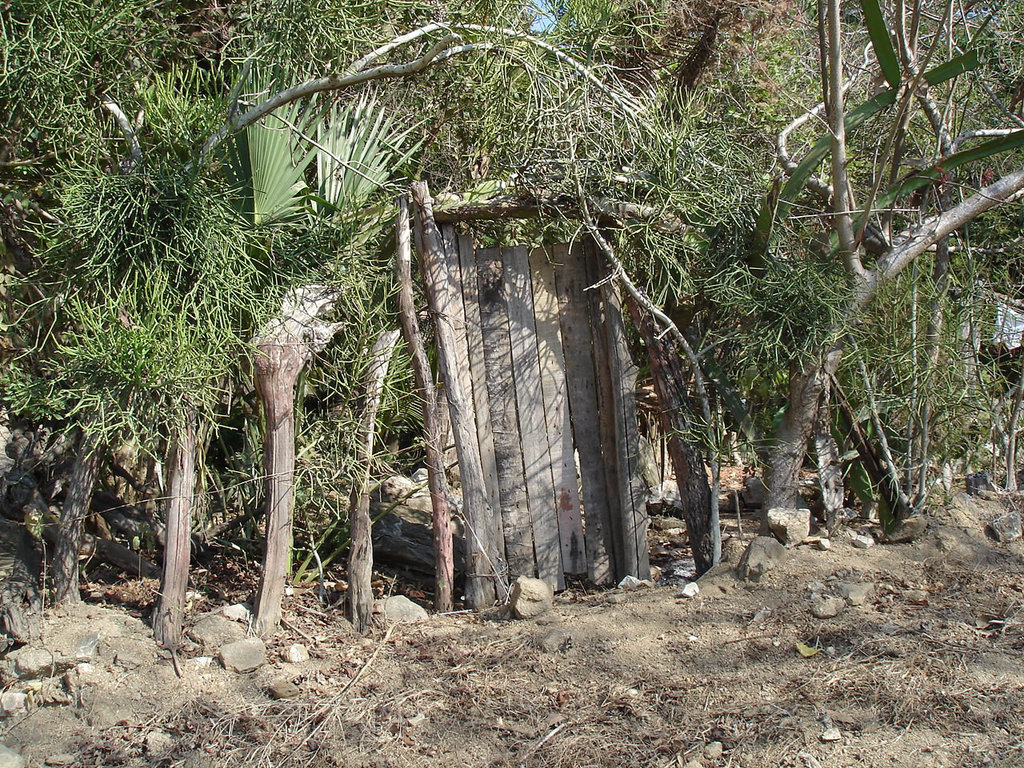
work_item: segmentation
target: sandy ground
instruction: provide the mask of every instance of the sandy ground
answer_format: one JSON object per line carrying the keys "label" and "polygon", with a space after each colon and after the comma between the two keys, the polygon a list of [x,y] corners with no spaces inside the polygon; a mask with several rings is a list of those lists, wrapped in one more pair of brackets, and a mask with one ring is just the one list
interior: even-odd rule
{"label": "sandy ground", "polygon": [[[679,585],[605,592],[573,588],[556,597],[553,611],[532,621],[506,620],[499,613],[434,616],[422,624],[381,627],[369,638],[356,637],[340,615],[304,593],[286,605],[287,627],[268,644],[268,664],[247,676],[183,657],[181,679],[142,622],[118,607],[88,605],[48,617],[46,647],[69,647],[91,632],[101,637],[90,667],[32,683],[30,711],[0,722],[3,741],[35,765],[116,766],[573,766],[884,768],[1024,766],[1024,548],[1020,541],[999,546],[984,534],[984,509],[969,507],[937,512],[926,535],[914,543],[857,549],[840,536],[828,552],[801,545],[756,585],[724,572],[705,580],[697,597],[681,598]],[[812,596],[838,596],[858,584],[864,601],[827,620],[811,615]],[[313,658],[299,665],[279,661],[278,651],[295,642],[306,644]],[[267,686],[282,677],[298,685],[298,697],[274,701]],[[725,551],[735,560],[746,544],[734,531]],[[672,534],[661,534],[656,546],[671,550]]]}

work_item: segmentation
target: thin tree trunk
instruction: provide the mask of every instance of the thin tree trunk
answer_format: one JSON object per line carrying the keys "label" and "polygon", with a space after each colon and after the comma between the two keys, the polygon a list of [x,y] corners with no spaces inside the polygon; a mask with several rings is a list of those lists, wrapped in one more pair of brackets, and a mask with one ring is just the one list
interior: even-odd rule
{"label": "thin tree trunk", "polygon": [[99,447],[97,439],[88,432],[83,432],[79,441],[78,452],[72,471],[65,500],[60,514],[60,524],[52,568],[55,604],[59,605],[80,602],[78,561],[82,542],[83,524],[89,510],[99,463]]}
{"label": "thin tree trunk", "polygon": [[265,553],[256,602],[254,627],[257,634],[265,636],[274,633],[280,624],[282,603],[292,544],[292,521],[295,448],[294,392],[297,380],[305,361],[294,344],[262,344],[256,366],[256,387],[263,409],[265,421],[264,453],[266,538]]}
{"label": "thin tree trunk", "polygon": [[291,553],[295,447],[294,397],[297,380],[309,359],[328,344],[341,325],[319,321],[318,316],[333,308],[338,296],[334,290],[320,286],[303,286],[285,296],[280,314],[265,327],[256,341],[257,353],[254,363],[256,389],[263,409],[265,424],[264,451],[266,542],[255,608],[254,630],[263,637],[273,634],[280,625],[282,602]]}
{"label": "thin tree trunk", "polygon": [[440,417],[436,390],[417,320],[413,298],[411,270],[411,240],[408,199],[403,195],[398,202],[398,215],[396,223],[396,254],[395,269],[399,287],[400,320],[410,353],[417,390],[423,403],[424,423],[424,437],[429,490],[432,504],[435,559],[435,607],[440,611],[453,610],[454,555],[450,514],[447,497],[447,483],[444,472],[443,449],[444,430]]}
{"label": "thin tree trunk", "polygon": [[376,421],[383,385],[399,335],[399,331],[387,331],[380,335],[371,352],[372,362],[368,372],[360,419],[362,432],[357,448],[357,461],[361,466],[361,478],[352,485],[350,505],[349,589],[348,598],[350,617],[357,631],[364,634],[371,626],[373,603],[372,587],[373,551],[371,537],[371,522],[369,513],[371,465],[376,431]]}
{"label": "thin tree trunk", "polygon": [[673,345],[665,338],[660,337],[650,315],[642,311],[637,302],[631,295],[627,295],[626,301],[634,323],[643,338],[648,353],[656,392],[661,409],[659,415],[663,431],[667,439],[669,455],[676,477],[682,509],[695,562],[697,573],[701,574],[713,567],[715,554],[713,531],[711,523],[711,493],[701,450],[687,436],[694,431],[686,404],[686,388],[681,361]]}
{"label": "thin tree trunk", "polygon": [[506,593],[506,585],[489,558],[489,528],[492,515],[476,430],[466,416],[472,407],[472,394],[464,391],[458,369],[469,361],[459,359],[451,305],[459,291],[446,265],[440,234],[434,220],[429,189],[424,181],[412,185],[412,194],[417,207],[416,233],[428,302],[435,321],[435,335],[440,373],[444,382],[459,462],[463,496],[463,507],[467,528],[466,579],[465,596],[468,607],[480,610],[494,603],[496,581]]}
{"label": "thin tree trunk", "polygon": [[777,507],[792,508],[806,506],[800,493],[799,473],[805,459],[808,441],[813,433],[824,388],[830,376],[837,370],[841,356],[841,348],[837,346],[827,352],[822,362],[799,367],[794,365],[791,370],[788,407],[777,430],[768,468],[765,474],[765,481],[768,491],[765,510]]}
{"label": "thin tree trunk", "polygon": [[173,446],[168,464],[167,486],[166,537],[160,595],[154,618],[154,636],[157,642],[172,650],[178,647],[182,635],[191,550],[191,516],[196,477],[197,426],[195,412],[188,414]]}

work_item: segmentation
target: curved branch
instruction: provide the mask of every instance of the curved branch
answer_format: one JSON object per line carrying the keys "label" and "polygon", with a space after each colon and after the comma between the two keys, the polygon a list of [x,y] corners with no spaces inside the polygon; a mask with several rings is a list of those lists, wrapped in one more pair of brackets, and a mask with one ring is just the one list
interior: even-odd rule
{"label": "curved branch", "polygon": [[141,164],[143,160],[141,148],[137,135],[127,116],[116,102],[108,96],[104,95],[101,101],[103,107],[112,115],[129,147],[129,157],[122,164],[122,172],[129,173]]}

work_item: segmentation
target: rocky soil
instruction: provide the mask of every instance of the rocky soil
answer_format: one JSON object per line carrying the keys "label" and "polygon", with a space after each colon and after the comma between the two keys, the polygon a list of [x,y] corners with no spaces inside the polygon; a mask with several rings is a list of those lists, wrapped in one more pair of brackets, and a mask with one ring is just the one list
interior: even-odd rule
{"label": "rocky soil", "polygon": [[[155,645],[144,621],[123,607],[89,604],[46,615],[44,642],[9,653],[0,664],[3,681],[0,766],[478,766],[839,767],[1024,766],[1024,547],[1009,521],[1001,534],[989,525],[1006,514],[1007,502],[963,496],[933,513],[926,530],[910,531],[907,543],[876,544],[877,531],[864,526],[824,542],[814,536],[790,547],[734,529],[724,549],[728,562],[694,585],[646,586],[599,591],[577,586],[556,596],[549,610],[540,589],[514,619],[509,611],[428,616],[405,599],[381,604],[380,625],[369,638],[357,637],[339,612],[310,591],[289,597],[282,632],[265,642],[248,637],[245,606],[208,604],[191,617],[189,641],[176,660]],[[681,532],[665,525],[654,541],[655,554],[677,551]]]}

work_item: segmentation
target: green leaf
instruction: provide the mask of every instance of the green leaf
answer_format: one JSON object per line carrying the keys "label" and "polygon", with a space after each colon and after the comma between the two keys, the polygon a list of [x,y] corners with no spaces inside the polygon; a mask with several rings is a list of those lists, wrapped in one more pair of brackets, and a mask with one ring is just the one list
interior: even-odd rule
{"label": "green leaf", "polygon": [[930,85],[936,85],[975,69],[980,65],[980,60],[976,50],[971,50],[924,73],[922,78]]}
{"label": "green leaf", "polygon": [[[918,189],[943,180],[954,170],[964,165],[1015,149],[1024,147],[1024,129],[982,143],[970,149],[953,154],[928,168],[912,174],[905,178],[877,198],[876,209],[884,209],[890,206],[898,199]],[[861,214],[858,226],[863,222],[864,215]]]}
{"label": "green leaf", "polygon": [[898,88],[902,78],[899,62],[892,44],[890,34],[880,7],[878,0],[861,0],[861,5],[875,53],[883,74],[886,80],[893,89]]}
{"label": "green leaf", "polygon": [[809,646],[800,642],[796,642],[795,647],[799,654],[804,658],[810,658],[816,655],[820,652],[819,648]]}

